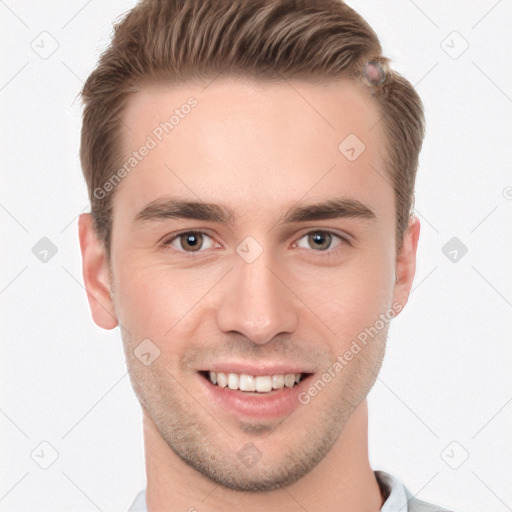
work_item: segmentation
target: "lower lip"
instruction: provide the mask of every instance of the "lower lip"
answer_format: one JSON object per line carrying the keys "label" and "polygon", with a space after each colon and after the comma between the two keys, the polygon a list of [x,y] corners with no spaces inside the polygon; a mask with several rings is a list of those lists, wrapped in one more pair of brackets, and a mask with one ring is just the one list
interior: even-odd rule
{"label": "lower lip", "polygon": [[213,402],[219,405],[222,410],[227,411],[238,416],[244,416],[257,419],[268,419],[279,418],[288,415],[300,405],[299,396],[304,387],[304,383],[309,380],[309,375],[291,388],[286,387],[266,393],[249,393],[238,390],[232,390],[227,387],[223,388],[214,384],[207,378],[199,374],[197,374],[200,381],[200,385],[207,396],[208,402]]}

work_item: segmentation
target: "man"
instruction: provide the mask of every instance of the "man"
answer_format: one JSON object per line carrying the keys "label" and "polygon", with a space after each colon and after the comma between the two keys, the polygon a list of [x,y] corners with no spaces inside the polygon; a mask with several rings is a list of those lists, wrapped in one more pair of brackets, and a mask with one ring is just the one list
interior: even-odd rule
{"label": "man", "polygon": [[358,14],[339,0],[306,1],[294,0],[142,0],[116,27],[113,40],[85,85],[81,157],[93,211],[80,217],[79,228],[84,280],[94,321],[105,330],[120,326],[129,376],[143,413],[147,485],[129,510],[170,511],[297,510],[320,511],[436,511],[444,509],[419,501],[391,474],[370,469],[368,454],[366,398],[381,368],[390,320],[404,308],[413,282],[420,224],[411,212],[418,158],[424,134],[423,105],[410,83],[390,68],[374,32]]}

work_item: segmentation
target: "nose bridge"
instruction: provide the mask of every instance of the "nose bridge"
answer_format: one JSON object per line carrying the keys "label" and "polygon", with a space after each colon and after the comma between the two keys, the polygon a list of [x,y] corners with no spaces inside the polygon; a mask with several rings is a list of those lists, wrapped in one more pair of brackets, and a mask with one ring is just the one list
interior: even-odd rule
{"label": "nose bridge", "polygon": [[225,332],[237,331],[256,344],[264,344],[271,340],[278,334],[284,332],[294,332],[297,322],[297,313],[294,307],[293,296],[276,275],[280,272],[271,250],[264,249],[253,239],[246,240],[238,246],[233,269],[230,273],[228,283],[224,289],[224,293],[217,317],[219,328]]}

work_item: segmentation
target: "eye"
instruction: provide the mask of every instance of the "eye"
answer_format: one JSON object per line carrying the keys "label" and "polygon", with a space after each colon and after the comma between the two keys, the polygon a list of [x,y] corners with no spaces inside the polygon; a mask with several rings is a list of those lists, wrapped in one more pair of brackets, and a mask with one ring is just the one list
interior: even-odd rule
{"label": "eye", "polygon": [[308,233],[301,237],[298,241],[294,243],[294,247],[309,248],[313,248],[321,252],[327,252],[333,249],[343,243],[349,243],[347,240],[329,231],[316,230]]}
{"label": "eye", "polygon": [[213,247],[213,239],[205,233],[197,231],[188,231],[176,235],[164,243],[165,246],[170,246],[179,252],[186,252],[190,253],[195,252],[201,252],[202,249],[209,249]]}

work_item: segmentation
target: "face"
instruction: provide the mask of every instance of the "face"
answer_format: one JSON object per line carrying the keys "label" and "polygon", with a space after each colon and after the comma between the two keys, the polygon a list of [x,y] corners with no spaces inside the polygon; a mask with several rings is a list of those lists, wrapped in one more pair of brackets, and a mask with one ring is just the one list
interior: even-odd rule
{"label": "face", "polygon": [[[313,85],[302,82],[267,84],[219,78],[207,87],[148,87],[131,96],[124,119],[123,145],[127,161],[138,151],[137,161],[115,190],[109,286],[112,314],[120,324],[131,383],[150,423],[175,454],[208,478],[235,490],[266,491],[298,480],[316,466],[336,443],[354,408],[366,398],[382,363],[389,320],[407,301],[409,275],[405,272],[405,289],[394,282],[400,263],[395,254],[395,205],[393,191],[382,178],[385,149],[379,114],[371,99],[346,80]],[[164,124],[178,108],[171,128]],[[96,313],[97,323],[109,324]]]}

